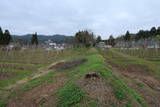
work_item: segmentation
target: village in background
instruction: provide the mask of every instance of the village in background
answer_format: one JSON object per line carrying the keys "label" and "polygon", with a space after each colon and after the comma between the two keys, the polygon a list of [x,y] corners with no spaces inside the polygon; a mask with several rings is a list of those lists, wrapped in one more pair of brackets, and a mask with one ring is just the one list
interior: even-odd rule
{"label": "village in background", "polygon": [[160,48],[160,27],[153,27],[149,30],[141,30],[135,34],[128,31],[127,30],[126,34],[116,37],[116,38],[112,35],[111,34],[107,40],[102,40],[101,36],[98,36],[96,35],[92,32],[87,30],[83,30],[78,32],[73,36],[58,35],[48,36],[42,35],[38,35],[37,33],[20,36],[18,36],[10,34],[9,30],[5,30],[4,33],[1,27],[0,30],[0,41],[1,49],[6,50],[17,50],[31,48],[37,49],[37,48],[41,49],[50,50],[62,50],[66,48],[81,47],[98,47],[103,49],[108,48],[112,48],[112,47],[124,49],[156,49]]}

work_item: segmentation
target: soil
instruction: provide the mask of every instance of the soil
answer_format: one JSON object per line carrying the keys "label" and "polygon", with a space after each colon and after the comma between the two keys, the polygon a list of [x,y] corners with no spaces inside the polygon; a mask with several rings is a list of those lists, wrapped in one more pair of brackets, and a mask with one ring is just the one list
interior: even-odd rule
{"label": "soil", "polygon": [[8,64],[0,64],[0,68],[7,69],[11,69],[24,70],[37,70],[37,67],[33,66],[26,66],[22,65],[24,66],[20,65]]}
{"label": "soil", "polygon": [[90,72],[86,74],[85,77],[87,79],[91,79],[89,78],[95,79],[93,78],[98,79],[100,79],[100,74],[97,72]]}
{"label": "soil", "polygon": [[[121,75],[122,75],[126,78],[128,78],[132,80],[132,82],[127,79],[126,80],[126,85],[127,83],[129,87],[135,89],[144,99],[149,106],[150,107],[160,107],[160,81],[154,78],[154,76],[152,72],[146,71],[142,66],[131,64],[133,65],[119,66],[108,61],[108,63],[112,66],[113,70],[120,74]],[[142,83],[145,85],[142,87],[138,87],[136,83]]]}
{"label": "soil", "polygon": [[44,70],[36,73],[31,76],[31,78],[26,78],[18,81],[14,84],[10,85],[4,88],[9,89],[16,87],[21,84],[23,84],[29,81],[30,80],[31,80],[44,75],[49,72],[50,72],[50,69],[48,68],[55,66],[60,63],[63,63],[61,62],[57,63],[55,63],[51,65],[46,69],[48,70]]}
{"label": "soil", "polygon": [[[57,98],[56,93],[58,90],[59,89],[63,87],[68,78],[68,72],[66,75],[66,72],[55,72],[53,78],[53,82],[51,83],[46,82],[28,91],[22,92],[20,92],[17,90],[18,95],[17,96],[10,99],[8,104],[7,107],[38,107],[44,105],[42,106],[52,107],[56,107],[57,102]],[[42,71],[35,74],[30,79],[30,80],[41,76],[47,73],[52,71],[49,71],[57,66],[61,66],[62,63],[62,66],[64,62],[60,62],[58,63],[53,64],[47,68],[47,70]],[[18,83],[13,86],[10,86],[10,88],[17,87],[21,84],[28,82],[28,79],[24,79],[17,82]]]}
{"label": "soil", "polygon": [[48,99],[52,99],[52,103],[49,104],[52,105],[52,107],[54,107],[56,104],[56,99],[54,95],[57,91],[58,89],[63,87],[64,84],[67,79],[64,75],[60,74],[55,74],[54,78],[54,82],[52,83],[44,83],[40,85],[39,86],[32,89],[23,93],[23,94],[14,98],[10,100],[7,106],[8,107],[38,107],[46,103],[48,104],[47,102],[51,100]]}
{"label": "soil", "polygon": [[48,70],[51,70],[59,67],[65,63],[66,62],[60,62],[56,64],[49,67]]}
{"label": "soil", "polygon": [[71,68],[79,65],[87,61],[87,59],[83,58],[78,58],[80,59],[75,59],[71,61],[61,62],[56,64],[56,65],[49,67],[49,70],[53,69],[62,70],[70,69]]}
{"label": "soil", "polygon": [[153,72],[151,71],[147,71],[143,68],[145,68],[145,65],[144,67],[139,65],[133,64],[126,65],[124,66],[120,66],[113,63],[109,61],[107,61],[112,67],[113,68],[117,69],[115,70],[119,72],[126,77],[129,77],[130,78],[139,80],[146,84],[151,88],[156,91],[160,91],[160,80],[156,79],[154,76]]}
{"label": "soil", "polygon": [[13,72],[0,72],[0,81],[6,80],[17,77],[19,75],[17,73]]}
{"label": "soil", "polygon": [[114,107],[124,103],[126,102],[120,101],[116,99],[111,86],[109,86],[109,84],[110,80],[107,80],[101,77],[100,76],[99,78],[99,74],[96,73],[98,76],[94,76],[90,77],[91,78],[86,78],[86,75],[91,74],[93,74],[93,72],[86,74],[85,76],[80,78],[77,83],[79,87],[80,87],[86,92],[88,97],[91,99],[92,99],[97,102],[97,107],[112,107],[112,106]]}

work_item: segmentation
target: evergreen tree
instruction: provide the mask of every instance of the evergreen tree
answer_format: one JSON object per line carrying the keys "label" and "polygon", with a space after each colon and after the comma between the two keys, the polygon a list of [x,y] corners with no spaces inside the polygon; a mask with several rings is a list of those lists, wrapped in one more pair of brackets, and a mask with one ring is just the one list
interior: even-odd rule
{"label": "evergreen tree", "polygon": [[36,33],[32,35],[31,42],[32,45],[38,45],[38,42],[37,33]]}
{"label": "evergreen tree", "polygon": [[125,42],[126,41],[130,41],[131,36],[130,35],[129,31],[127,31],[124,37]]}
{"label": "evergreen tree", "polygon": [[146,32],[144,30],[140,30],[137,34],[136,40],[143,39],[147,38],[146,37]]}
{"label": "evergreen tree", "polygon": [[113,36],[111,35],[108,40],[108,44],[112,46],[115,46],[115,40]]}
{"label": "evergreen tree", "polygon": [[101,42],[102,41],[101,36],[98,36],[96,42],[97,43]]}
{"label": "evergreen tree", "polygon": [[3,44],[6,45],[7,45],[11,42],[12,38],[10,34],[9,30],[5,30],[4,35],[4,40]]}
{"label": "evergreen tree", "polygon": [[3,45],[3,38],[4,40],[3,32],[0,26],[0,45]]}
{"label": "evergreen tree", "polygon": [[158,27],[157,30],[157,35],[160,35],[160,27]]}
{"label": "evergreen tree", "polygon": [[152,27],[150,31],[151,37],[156,36],[156,33],[157,31],[155,27]]}
{"label": "evergreen tree", "polygon": [[145,40],[149,39],[158,38],[155,36],[160,35],[160,28],[159,26],[156,30],[156,27],[153,27],[149,30],[139,30],[138,33],[134,34],[130,34],[128,30],[126,33],[126,34],[116,38],[117,41],[122,41],[122,37],[123,39],[124,40],[126,41],[131,40],[129,41],[134,40],[136,41],[141,40]]}

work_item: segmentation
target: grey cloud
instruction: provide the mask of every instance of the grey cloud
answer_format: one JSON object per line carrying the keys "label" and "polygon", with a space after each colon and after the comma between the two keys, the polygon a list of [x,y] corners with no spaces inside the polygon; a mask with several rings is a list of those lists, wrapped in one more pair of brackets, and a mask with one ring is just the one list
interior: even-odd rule
{"label": "grey cloud", "polygon": [[130,30],[131,32],[135,32],[141,29],[148,29],[153,26],[160,26],[160,15],[159,10],[160,0],[136,0],[132,1],[128,0],[1,0],[0,7],[0,26],[5,29],[9,29],[13,34],[21,34],[37,32],[41,34],[54,34],[56,33],[69,35],[73,35],[76,31],[84,29],[91,29],[95,34],[100,35],[105,39],[111,34],[117,36],[126,32],[126,30]]}

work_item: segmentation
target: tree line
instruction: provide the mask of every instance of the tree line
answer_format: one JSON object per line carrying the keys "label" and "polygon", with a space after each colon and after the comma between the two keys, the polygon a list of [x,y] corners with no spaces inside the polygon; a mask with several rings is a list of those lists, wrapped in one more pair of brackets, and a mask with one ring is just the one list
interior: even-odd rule
{"label": "tree line", "polygon": [[[135,34],[131,33],[128,31],[123,35],[116,38],[115,39],[112,35],[106,40],[102,40],[101,37],[102,36],[96,36],[93,32],[86,30],[82,30],[77,32],[73,37],[68,40],[67,39],[67,43],[71,44],[75,47],[92,47],[96,46],[96,44],[102,41],[104,42],[108,45],[115,46],[116,42],[119,41],[126,41],[124,42],[131,41],[136,41],[149,39],[156,38],[158,40],[160,40],[160,27],[153,27],[149,30],[140,30],[136,33]],[[0,45],[8,45],[12,40],[12,36],[10,34],[9,30],[5,30],[4,33],[0,26]],[[38,36],[36,32],[34,35],[33,33],[30,43],[32,45],[36,45],[37,47],[38,43]]]}
{"label": "tree line", "polygon": [[0,28],[0,45],[7,45],[11,42],[12,38],[10,34],[9,30],[5,30],[4,33],[1,27]]}
{"label": "tree line", "polygon": [[117,40],[130,41],[135,41],[148,39],[157,38],[158,35],[160,35],[160,27],[156,28],[157,27],[153,27],[149,30],[139,30],[137,33],[133,34],[128,31],[127,31],[125,35],[119,36],[121,37],[116,38]]}
{"label": "tree line", "polygon": [[91,47],[95,47],[97,43],[101,42],[102,41],[101,36],[99,36],[95,35],[92,31],[86,30],[80,30],[82,31],[78,31],[74,36],[72,39],[72,43],[74,47],[84,47],[88,48]]}
{"label": "tree line", "polygon": [[[3,31],[1,27],[0,28],[0,45],[3,46],[9,45],[9,43],[13,41],[14,42],[12,37],[9,31],[9,30],[6,29],[3,33]],[[29,42],[33,45],[38,45],[38,40],[37,33],[36,33],[32,35],[31,42]]]}
{"label": "tree line", "polygon": [[149,40],[154,39],[160,41],[160,27],[155,28],[157,27],[153,27],[149,30],[140,30],[136,33],[134,34],[135,33],[130,33],[128,30],[124,35],[118,36],[120,37],[114,38],[112,35],[108,38],[110,39],[104,40],[103,41],[108,45],[115,46],[116,42],[121,41],[127,42],[130,41],[135,41],[144,40],[151,39]]}

